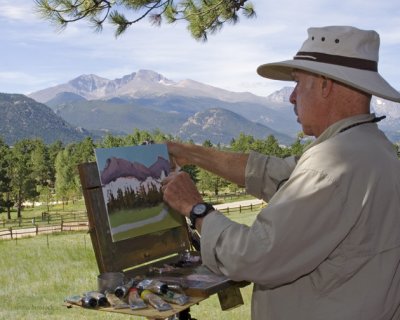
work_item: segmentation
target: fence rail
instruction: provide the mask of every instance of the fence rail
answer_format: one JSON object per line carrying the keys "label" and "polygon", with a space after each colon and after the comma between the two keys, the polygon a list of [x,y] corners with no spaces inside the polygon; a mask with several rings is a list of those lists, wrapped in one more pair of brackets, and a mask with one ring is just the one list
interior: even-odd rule
{"label": "fence rail", "polygon": [[83,212],[65,212],[61,213],[57,212],[53,213],[49,212],[44,212],[41,217],[24,218],[8,220],[2,219],[0,227],[0,240],[11,239],[15,239],[25,237],[30,237],[42,234],[47,234],[57,232],[71,231],[88,230],[88,224],[87,213],[82,211]]}
{"label": "fence rail", "polygon": [[57,211],[53,212],[43,212],[41,216],[32,217],[28,218],[6,219],[0,219],[0,228],[16,227],[16,226],[20,227],[31,226],[34,224],[51,224],[58,223],[62,221],[68,221],[87,220],[87,213],[84,211],[76,211],[60,212]]}
{"label": "fence rail", "polygon": [[[25,218],[9,220],[3,219],[0,223],[0,240],[15,239],[26,237],[32,237],[41,234],[47,234],[56,232],[75,231],[88,230],[89,226],[86,212],[68,212],[58,213],[44,212],[41,217]],[[237,205],[230,207],[229,206],[219,209],[220,212],[228,215],[234,213],[238,213],[256,210],[260,210],[260,204],[251,204],[247,205]]]}
{"label": "fence rail", "polygon": [[252,204],[248,205],[240,205],[232,207],[227,207],[218,209],[218,211],[228,215],[228,214],[235,213],[240,213],[244,211],[251,211],[255,210],[259,211],[262,206],[262,204]]}

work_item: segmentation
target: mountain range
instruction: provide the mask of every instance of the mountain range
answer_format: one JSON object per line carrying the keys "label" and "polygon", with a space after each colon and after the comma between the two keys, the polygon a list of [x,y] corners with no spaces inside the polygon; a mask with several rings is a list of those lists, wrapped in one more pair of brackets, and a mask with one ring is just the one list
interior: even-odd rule
{"label": "mountain range", "polygon": [[82,75],[66,83],[32,93],[30,97],[49,106],[55,113],[74,126],[82,127],[88,130],[111,131],[118,134],[130,134],[135,128],[150,130],[159,129],[163,132],[172,134],[186,140],[192,140],[197,143],[201,143],[207,139],[214,143],[227,144],[241,132],[252,135],[257,138],[264,138],[272,134],[283,144],[289,144],[293,142],[297,134],[301,130],[293,115],[292,106],[281,97],[289,88],[284,88],[281,93],[277,93],[270,98],[262,97],[247,92],[242,93],[232,92],[190,80],[175,82],[153,71],[147,70],[140,70],[131,74],[118,79],[110,80],[93,75]]}
{"label": "mountain range", "polygon": [[[55,122],[60,121],[76,134],[82,134],[75,139],[90,135],[97,137],[109,133],[120,135],[132,133],[135,128],[151,131],[157,129],[181,138],[199,143],[209,140],[214,143],[227,144],[241,132],[252,135],[256,138],[264,138],[272,134],[283,144],[291,144],[302,127],[296,122],[289,96],[293,88],[285,87],[264,98],[247,92],[232,92],[191,80],[173,81],[153,71],[147,70],[139,70],[123,77],[111,80],[94,75],[82,75],[66,83],[34,92],[27,97],[18,95],[22,105],[26,105],[27,101],[54,115]],[[400,141],[400,104],[374,97],[371,104],[373,110],[379,115],[385,114],[387,118],[379,123],[380,128],[386,133],[393,142]],[[4,104],[5,97],[0,95],[0,107]],[[2,119],[0,117],[0,125],[3,129]],[[14,125],[19,126],[18,120]],[[51,126],[47,124],[42,127]]]}

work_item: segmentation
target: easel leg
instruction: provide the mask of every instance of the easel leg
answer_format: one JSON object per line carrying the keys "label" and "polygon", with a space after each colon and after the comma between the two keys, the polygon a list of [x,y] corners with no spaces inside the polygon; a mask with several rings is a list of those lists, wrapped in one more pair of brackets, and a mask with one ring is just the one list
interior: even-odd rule
{"label": "easel leg", "polygon": [[190,312],[190,308],[189,308],[187,309],[186,309],[180,312],[179,315],[178,319],[181,320],[196,320],[196,319],[191,317]]}
{"label": "easel leg", "polygon": [[[191,317],[190,312],[190,308],[188,308],[178,313],[173,316],[169,317],[163,320],[198,320],[196,319]],[[156,319],[152,319],[148,318],[148,320],[158,320]]]}

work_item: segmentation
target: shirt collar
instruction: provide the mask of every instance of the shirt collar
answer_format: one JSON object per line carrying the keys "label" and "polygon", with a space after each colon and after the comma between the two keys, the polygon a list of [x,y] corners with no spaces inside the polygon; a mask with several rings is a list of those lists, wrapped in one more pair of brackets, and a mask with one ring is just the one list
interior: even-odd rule
{"label": "shirt collar", "polygon": [[347,118],[346,118],[335,123],[328,127],[319,137],[306,147],[304,151],[306,151],[314,146],[315,146],[325,141],[341,132],[341,130],[358,123],[362,123],[371,121],[371,123],[374,118],[375,120],[375,115],[376,114],[373,113],[369,114],[363,114],[354,116]]}

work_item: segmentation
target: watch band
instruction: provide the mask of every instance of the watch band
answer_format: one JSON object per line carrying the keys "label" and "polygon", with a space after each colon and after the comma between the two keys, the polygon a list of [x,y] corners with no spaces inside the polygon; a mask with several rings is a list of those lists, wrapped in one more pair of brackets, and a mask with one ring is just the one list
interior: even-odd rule
{"label": "watch band", "polygon": [[[215,210],[215,209],[211,204],[207,203],[199,203],[195,205],[194,205],[190,213],[189,217],[191,224],[191,228],[195,229],[196,221],[197,219],[205,216],[210,212]],[[201,212],[197,212],[197,210],[195,209],[199,208],[199,206],[203,207],[205,209]]]}

